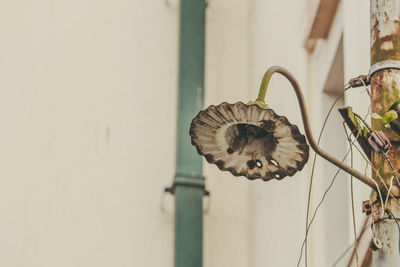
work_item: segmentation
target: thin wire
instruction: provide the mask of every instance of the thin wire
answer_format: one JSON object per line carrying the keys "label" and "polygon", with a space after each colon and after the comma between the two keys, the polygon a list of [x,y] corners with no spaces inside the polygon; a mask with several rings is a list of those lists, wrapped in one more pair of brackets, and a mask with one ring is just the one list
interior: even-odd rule
{"label": "thin wire", "polygon": [[[308,239],[307,240],[308,235],[308,231],[309,227],[308,228],[309,218],[310,209],[311,195],[313,182],[315,167],[317,154],[314,154],[314,155],[311,174],[310,181],[308,197],[307,203],[306,216],[306,233],[305,254],[305,266],[307,267],[308,266],[307,261],[308,263],[308,252],[307,254],[308,249],[307,245]],[[345,83],[343,92],[337,97],[331,106],[326,116],[323,124],[321,128],[317,142],[317,144],[320,144],[321,138],[329,117],[334,107],[339,100],[344,94],[347,90],[351,88],[347,83],[346,85]],[[301,261],[302,253],[301,253],[300,257],[299,262]]]}
{"label": "thin wire", "polygon": [[[384,180],[380,174],[377,169],[374,168],[371,162],[368,158],[366,158],[363,152],[361,152],[357,145],[352,142],[353,146],[357,149],[363,158],[365,159],[366,163],[370,165],[373,170],[380,179],[383,185],[388,192],[389,196],[390,195],[394,198],[398,205],[400,205],[400,204],[396,199],[391,193],[388,188]],[[360,119],[367,128],[372,132],[372,130],[369,126],[365,121],[368,116],[370,113],[371,103],[368,108],[367,114],[364,118],[364,119],[359,115],[355,113],[356,117]],[[381,202],[383,208],[384,204],[381,192],[377,182],[374,179],[373,181],[377,187],[378,192]],[[382,210],[381,218],[385,217],[384,216],[384,210]],[[361,79],[361,81],[364,85],[364,86],[368,93],[368,91],[367,87],[365,85]],[[389,157],[386,154],[386,158],[390,161]],[[394,168],[391,169],[394,171],[395,174]],[[392,162],[388,163],[391,164],[391,163]],[[344,121],[343,124],[344,126]]]}
{"label": "thin wire", "polygon": [[388,152],[383,152],[383,154],[386,160],[388,161],[389,165],[391,168],[393,172],[393,176],[395,177],[398,184],[400,187],[400,182],[397,175],[395,170],[389,157],[387,153]]}
{"label": "thin wire", "polygon": [[[370,159],[366,158],[364,154],[356,144],[350,139],[351,142],[353,146],[357,149],[360,154],[364,159],[368,166],[368,164],[369,164],[374,172],[375,172],[382,182],[384,186],[389,193],[390,194],[389,190],[379,172],[374,168],[372,164],[369,160]],[[380,188],[378,184],[375,180],[372,180],[375,184],[377,188],[381,203],[382,207],[384,207],[384,204],[382,194]],[[383,210],[381,216],[383,219],[384,213],[384,211]],[[343,127],[344,125],[345,121],[344,123],[343,121]],[[398,203],[399,204],[400,206],[400,203]]]}
{"label": "thin wire", "polygon": [[333,264],[332,267],[335,267],[340,261],[347,253],[353,246],[354,246],[355,242],[354,240],[353,243],[350,244],[340,256]]}
{"label": "thin wire", "polygon": [[[351,197],[352,215],[353,227],[354,239],[355,249],[356,263],[357,267],[359,266],[358,244],[357,235],[357,231],[355,215],[354,193],[354,179],[352,175],[351,177]],[[351,138],[351,134],[348,133],[346,127],[345,128],[345,123],[343,120],[343,125],[349,144],[351,152],[351,168],[353,168],[354,162],[353,143]],[[370,126],[365,121],[368,116],[371,105],[369,105],[367,115],[363,118],[359,115],[355,113],[353,114],[360,120],[361,120],[365,127],[367,127],[370,132],[372,132],[372,130]],[[361,78],[360,80],[363,84],[367,92],[369,93],[367,88]],[[358,131],[356,138],[357,139],[360,133],[360,131]],[[378,189],[379,191],[379,186]]]}
{"label": "thin wire", "polygon": [[[359,267],[359,260],[358,249],[357,232],[355,214],[354,193],[354,179],[352,175],[351,178],[351,198],[352,210],[353,228],[354,235],[355,241],[355,247],[356,263],[357,267]],[[353,154],[353,149],[351,144],[350,143],[351,151],[351,166],[353,169],[353,159],[354,161]]]}
{"label": "thin wire", "polygon": [[393,134],[398,137],[400,137],[400,135],[399,135],[395,132],[394,132],[392,128],[389,128],[392,133]]}
{"label": "thin wire", "polygon": [[[337,176],[340,171],[340,168],[335,174],[334,178],[332,179],[331,183],[324,193],[324,194],[316,209],[310,222],[306,227],[306,235],[301,248],[300,256],[297,265],[298,267],[301,261],[303,249],[305,244],[307,243],[308,233],[313,221],[314,221],[316,214],[319,208],[324,200],[326,195],[332,186]],[[312,185],[314,172],[315,167],[316,155],[314,155],[310,184],[308,199],[307,206],[306,223],[308,222],[310,203]],[[328,113],[326,118],[318,140],[318,145],[321,138],[321,136],[327,120],[333,107],[338,100],[344,93],[346,91],[351,88],[349,84],[346,84],[342,93],[335,101],[331,107]],[[363,84],[365,89],[367,92],[370,97],[371,95],[367,87],[364,82],[360,79]],[[305,252],[305,263],[306,267],[307,267],[307,252]],[[368,110],[367,116],[365,118],[368,116],[371,105],[369,105]],[[350,150],[348,150],[343,160],[346,158]],[[377,185],[376,181],[372,181]],[[356,138],[358,138],[359,132]],[[378,187],[378,191],[380,191],[379,188]],[[382,194],[379,192],[380,196]],[[306,249],[307,251],[307,247],[306,245]]]}
{"label": "thin wire", "polygon": [[[380,179],[382,183],[388,192],[388,195],[391,195],[395,200],[396,203],[400,205],[400,204],[394,197],[391,193],[392,192],[388,189],[386,184],[384,180],[381,176],[379,172],[375,169],[369,159],[368,160],[360,150],[357,145],[355,145],[353,141],[352,144],[354,145],[361,155],[370,166]],[[372,132],[372,130],[369,126],[365,121],[369,114],[370,114],[371,104],[370,104],[368,108],[367,114],[364,119],[359,115],[355,113],[356,117],[358,117],[368,129]],[[375,184],[377,188],[381,203],[382,207],[386,207],[384,205],[382,194],[380,190],[380,188],[377,182],[373,179],[372,180]],[[367,87],[362,79],[359,80],[363,83],[365,89],[370,97],[371,97],[371,95]],[[385,217],[384,216],[384,208],[381,213],[381,218]],[[394,175],[395,173],[394,168],[391,169],[394,171]],[[388,156],[386,154],[386,156],[388,160]],[[358,137],[357,135],[356,140]],[[374,232],[375,234],[375,229]]]}
{"label": "thin wire", "polygon": [[[332,187],[338,175],[341,170],[339,167],[338,169],[331,181],[331,182],[328,187],[325,191],[313,214],[312,219],[311,219],[309,224],[308,225],[306,233],[306,236],[302,244],[300,256],[298,261],[297,266],[301,265],[300,264],[302,254],[307,238],[308,233],[311,226],[314,220],[319,209],[323,203],[327,194]],[[350,152],[350,149],[348,149],[343,159],[341,160],[343,161],[345,160]]]}
{"label": "thin wire", "polygon": [[[384,207],[383,199],[381,191],[379,190],[378,192],[379,194],[382,207]],[[385,217],[384,216],[384,212],[382,209],[381,218]],[[379,184],[374,180],[372,181],[374,181],[377,186]],[[374,232],[375,234],[375,229]]]}
{"label": "thin wire", "polygon": [[[358,249],[357,232],[355,214],[354,195],[354,185],[353,176],[351,176],[350,184],[351,186],[351,199],[352,213],[353,227],[354,237],[355,249],[356,263],[357,267],[359,267],[359,260]],[[353,168],[354,162],[353,148],[353,144],[351,141],[351,135],[349,135],[344,124],[343,124],[346,135],[349,142],[351,153],[351,168]]]}
{"label": "thin wire", "polygon": [[360,80],[364,87],[370,98],[371,98],[371,94],[367,86],[361,78],[357,78]]}
{"label": "thin wire", "polygon": [[[351,243],[337,259],[332,265],[331,267],[335,267],[343,258],[347,253],[355,244],[354,240],[353,243]],[[368,227],[371,227],[372,223],[369,223],[363,226],[366,226],[364,227],[363,228],[358,239],[362,239],[361,238],[365,231]]]}
{"label": "thin wire", "polygon": [[399,204],[396,199],[391,193],[391,191],[393,184],[393,178],[396,178],[396,180],[399,186],[400,186],[399,180],[397,176],[396,172],[388,155],[387,156],[387,152],[383,152],[385,158],[388,162],[393,172],[393,176],[391,177],[389,190],[385,203],[384,210],[388,212],[390,216],[392,216],[396,223],[399,231],[399,242],[398,246],[399,252],[400,254],[400,226],[398,220],[394,215],[390,209],[387,209],[387,204],[389,197],[390,194],[398,205]]}
{"label": "thin wire", "polygon": [[[356,144],[351,139],[348,139],[350,143],[350,147],[351,146],[357,147],[356,148],[360,154],[364,159],[368,166],[368,163],[371,167],[376,173],[383,183],[385,187],[388,192],[388,194],[392,195],[390,190],[387,187],[383,179],[380,175],[378,171],[374,168],[368,158],[366,158],[364,154]],[[383,197],[377,182],[374,180],[372,181],[375,183],[378,190],[379,198],[382,207],[384,207]],[[345,126],[345,122],[343,122],[343,126],[347,136],[348,134]],[[374,234],[374,236],[376,231],[374,225],[374,224],[371,225],[373,225],[372,230]],[[383,209],[381,214],[381,218],[385,217],[384,216],[384,209]],[[399,204],[396,199],[394,198],[395,201]],[[353,217],[353,224],[355,219]],[[369,111],[368,110],[367,117],[369,113]],[[357,140],[358,136],[358,134],[356,138]]]}
{"label": "thin wire", "polygon": [[391,215],[395,221],[397,225],[399,232],[399,245],[398,243],[399,252],[400,254],[400,226],[398,220],[399,219],[395,217],[391,210],[388,209],[389,216],[390,215]]}
{"label": "thin wire", "polygon": [[[380,179],[387,192],[388,192],[399,206],[400,206],[400,202],[398,202],[396,198],[389,190],[389,189],[377,169],[374,168],[371,162],[368,158],[366,158],[364,154],[356,144],[352,141],[353,146],[357,149],[360,154],[365,160],[366,164],[371,166],[372,169]],[[377,185],[379,196],[380,194],[380,200],[384,199],[382,198],[382,194],[376,181],[374,180],[376,185]],[[382,206],[383,208],[384,206],[384,205],[383,201],[381,202]]]}
{"label": "thin wire", "polygon": [[[385,203],[385,207],[382,202],[382,206],[384,209],[382,212],[382,219],[384,215],[384,211],[385,209],[386,211],[386,206],[390,195],[391,195],[397,204],[400,205],[396,198],[392,195],[391,190],[393,183],[393,177],[395,177],[398,184],[400,187],[400,182],[390,159],[386,152],[382,151],[386,160],[387,160],[393,172],[393,175],[391,179],[390,186],[388,190],[388,192]],[[360,77],[359,79],[363,84],[371,99],[371,94],[368,89],[364,82]],[[378,171],[375,170],[381,180],[383,184],[386,188],[387,189],[386,183],[385,182]],[[395,219],[397,225],[399,229],[399,236],[400,234],[400,226],[397,220],[394,216],[393,213],[392,215]],[[381,201],[382,201],[382,196],[378,186],[377,186]],[[399,237],[399,254],[400,252],[400,235]],[[362,120],[364,124],[364,125],[368,127],[364,120]],[[371,167],[374,169],[372,165],[372,163],[370,163]],[[377,185],[376,181],[373,179],[373,182],[374,180],[376,185]],[[394,131],[391,128],[392,132]]]}
{"label": "thin wire", "polygon": [[[391,195],[387,194],[385,202],[384,210],[386,210],[388,201],[390,197],[390,196]],[[392,176],[390,181],[389,192],[391,192],[391,188],[392,190],[394,176]]]}
{"label": "thin wire", "polygon": [[361,122],[365,125],[363,126],[367,127],[370,132],[373,132],[372,128],[370,126],[365,120],[368,115],[364,118],[363,118],[358,114],[354,112],[353,111],[354,116],[361,120]]}
{"label": "thin wire", "polygon": [[[358,117],[371,132],[373,131],[365,121],[366,118],[370,112],[371,104],[370,104],[368,108],[367,116],[364,119],[364,121],[359,115]],[[370,164],[372,168],[378,175],[378,176],[382,182],[386,189],[388,189],[384,180],[383,179],[378,171],[374,169],[374,168],[371,162]],[[359,77],[358,79],[360,80],[368,94],[370,98],[370,99],[372,103],[372,99],[371,94],[363,80]],[[384,207],[383,204],[382,194],[381,193],[377,182],[373,179],[372,179],[374,182],[376,184],[382,205],[382,207]],[[391,191],[389,190],[388,190],[388,194],[391,195]],[[384,211],[382,211],[382,219],[384,215]],[[365,158],[363,154],[363,153],[360,152],[363,157]],[[375,231],[374,229],[374,233],[375,235]],[[357,149],[360,151],[358,148]],[[368,162],[367,159],[366,161]],[[397,179],[397,176],[396,177]]]}

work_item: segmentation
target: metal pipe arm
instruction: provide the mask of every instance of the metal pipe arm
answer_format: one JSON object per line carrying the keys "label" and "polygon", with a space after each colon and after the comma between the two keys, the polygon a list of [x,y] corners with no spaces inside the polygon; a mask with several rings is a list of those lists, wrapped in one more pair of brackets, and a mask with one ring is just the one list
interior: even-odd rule
{"label": "metal pipe arm", "polygon": [[366,176],[342,162],[332,156],[319,147],[312,134],[307,110],[305,103],[304,97],[299,84],[293,75],[289,71],[282,67],[278,66],[273,66],[267,70],[263,78],[258,97],[256,102],[266,103],[264,101],[267,90],[268,85],[271,78],[274,73],[279,73],[288,79],[293,87],[295,91],[298,101],[300,107],[303,124],[306,136],[309,143],[312,149],[319,155],[325,159],[356,178],[373,189],[373,190],[378,191],[377,186],[372,179]]}

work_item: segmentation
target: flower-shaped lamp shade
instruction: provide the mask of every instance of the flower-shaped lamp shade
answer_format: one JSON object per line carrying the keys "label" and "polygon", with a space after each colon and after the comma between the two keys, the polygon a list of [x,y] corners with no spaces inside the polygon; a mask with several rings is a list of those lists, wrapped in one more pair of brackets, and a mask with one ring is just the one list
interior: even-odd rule
{"label": "flower-shaped lamp shade", "polygon": [[192,144],[196,146],[198,153],[204,156],[209,163],[216,164],[221,170],[230,172],[236,176],[245,176],[250,179],[261,179],[265,180],[276,179],[282,179],[287,176],[292,176],[303,168],[308,159],[309,153],[309,147],[306,142],[305,136],[300,133],[298,127],[289,123],[286,117],[277,115],[272,109],[265,109],[255,104],[247,105],[241,102],[230,104],[225,102],[217,106],[213,105],[202,111],[193,119],[190,130]]}

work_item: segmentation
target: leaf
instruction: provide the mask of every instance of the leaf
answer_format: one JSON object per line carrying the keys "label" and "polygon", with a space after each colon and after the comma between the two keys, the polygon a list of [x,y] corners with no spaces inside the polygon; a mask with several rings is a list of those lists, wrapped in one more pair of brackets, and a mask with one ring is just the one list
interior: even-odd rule
{"label": "leaf", "polygon": [[367,129],[369,128],[363,127],[362,130],[362,136],[368,138],[370,134],[369,130]]}
{"label": "leaf", "polygon": [[389,123],[394,120],[398,118],[397,112],[395,110],[391,110],[387,112],[386,112],[384,116],[384,121],[387,123]]}
{"label": "leaf", "polygon": [[375,113],[371,113],[371,117],[375,119],[381,119],[382,118],[379,114]]}
{"label": "leaf", "polygon": [[400,104],[400,98],[399,98],[392,104]]}

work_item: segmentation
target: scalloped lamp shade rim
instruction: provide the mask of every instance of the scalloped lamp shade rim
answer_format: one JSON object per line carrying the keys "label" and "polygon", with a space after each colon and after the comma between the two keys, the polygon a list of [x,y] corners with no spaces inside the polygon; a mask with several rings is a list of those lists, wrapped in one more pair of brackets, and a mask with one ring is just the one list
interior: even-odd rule
{"label": "scalloped lamp shade rim", "polygon": [[255,104],[247,105],[241,102],[231,104],[224,102],[216,106],[212,105],[198,113],[192,121],[190,129],[191,142],[196,147],[199,154],[204,156],[209,163],[217,165],[220,170],[229,172],[236,176],[244,176],[251,180],[260,179],[267,181],[273,179],[282,179],[287,176],[292,176],[298,171],[302,170],[309,157],[309,148],[305,136],[301,134],[297,126],[290,124],[286,117],[277,115],[271,108],[265,109]]}

